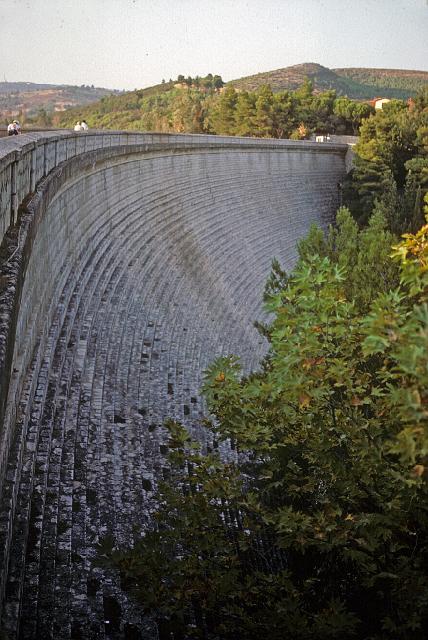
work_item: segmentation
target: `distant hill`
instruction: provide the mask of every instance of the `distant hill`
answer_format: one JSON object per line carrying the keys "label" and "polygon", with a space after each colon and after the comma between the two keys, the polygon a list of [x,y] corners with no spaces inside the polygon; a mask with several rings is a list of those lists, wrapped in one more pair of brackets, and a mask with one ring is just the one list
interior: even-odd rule
{"label": "distant hill", "polygon": [[32,91],[36,91],[50,89],[55,89],[62,88],[63,85],[44,84],[40,84],[28,82],[10,82],[4,81],[0,83],[0,94],[7,93],[5,94],[11,93]]}
{"label": "distant hill", "polygon": [[420,71],[370,68],[353,68],[331,69],[316,63],[304,63],[233,80],[227,84],[233,84],[237,89],[254,91],[263,84],[269,84],[274,92],[297,89],[308,76],[313,81],[315,91],[320,92],[332,89],[336,91],[338,95],[344,95],[359,100],[368,100],[378,96],[391,98],[406,99],[414,95],[422,88],[428,85],[428,72]]}
{"label": "distant hill", "polygon": [[0,120],[6,121],[19,113],[30,118],[37,115],[41,108],[48,113],[64,111],[65,109],[79,105],[87,105],[98,101],[104,96],[120,92],[98,87],[83,85],[79,86],[63,85],[39,84],[27,82],[0,82]]}

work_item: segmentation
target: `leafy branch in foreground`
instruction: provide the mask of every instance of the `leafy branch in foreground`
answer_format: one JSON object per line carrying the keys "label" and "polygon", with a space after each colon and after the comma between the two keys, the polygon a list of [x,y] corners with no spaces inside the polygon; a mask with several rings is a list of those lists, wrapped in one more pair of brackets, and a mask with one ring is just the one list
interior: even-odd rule
{"label": "leafy branch in foreground", "polygon": [[334,257],[340,243],[340,228],[317,256],[302,248],[300,261],[289,277],[277,269],[269,288],[268,307],[274,317],[269,329],[270,351],[267,367],[243,379],[236,358],[220,358],[207,370],[203,391],[214,420],[208,427],[214,441],[233,441],[235,449],[225,462],[215,450],[204,455],[179,424],[169,422],[171,479],[159,485],[159,506],[153,528],[143,533],[131,550],[103,549],[104,561],[120,570],[123,582],[145,610],[157,620],[161,639],[204,638],[208,640],[259,639],[264,634],[274,640],[288,638],[295,640],[346,638],[389,640],[412,638],[428,627],[428,505],[427,496],[428,434],[428,224],[415,235],[408,235],[394,248],[394,258],[400,266],[401,284],[389,291],[385,286],[366,312],[367,299],[358,304],[348,296],[353,287],[348,262]]}

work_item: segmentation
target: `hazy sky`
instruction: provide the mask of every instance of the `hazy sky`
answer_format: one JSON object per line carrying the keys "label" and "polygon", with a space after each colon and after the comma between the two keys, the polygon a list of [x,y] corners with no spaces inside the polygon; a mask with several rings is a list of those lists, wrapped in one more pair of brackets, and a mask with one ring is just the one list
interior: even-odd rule
{"label": "hazy sky", "polygon": [[0,80],[94,85],[127,90],[148,86],[181,74],[192,75],[220,74],[225,80],[305,62],[316,62],[331,67],[354,66],[386,67],[428,70],[428,0],[0,0]]}

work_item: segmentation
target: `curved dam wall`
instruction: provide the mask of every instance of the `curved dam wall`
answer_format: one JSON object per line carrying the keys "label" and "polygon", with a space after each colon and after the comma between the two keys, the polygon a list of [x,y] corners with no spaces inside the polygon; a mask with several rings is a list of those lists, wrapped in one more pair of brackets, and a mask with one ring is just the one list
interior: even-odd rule
{"label": "curved dam wall", "polygon": [[240,356],[245,369],[255,368],[268,347],[252,325],[262,317],[262,291],[274,255],[288,268],[296,257],[296,243],[315,221],[324,226],[331,220],[338,203],[338,185],[345,172],[346,145],[199,136],[179,136],[92,132],[88,134],[34,135],[0,143],[0,228],[2,233],[0,296],[0,376],[3,424],[0,434],[0,567],[3,626],[10,638],[54,638],[155,637],[148,621],[142,621],[121,590],[117,578],[92,565],[100,537],[109,534],[122,544],[132,543],[133,525],[148,522],[156,480],[168,473],[164,458],[166,450],[163,422],[167,416],[179,419],[203,440],[199,424],[204,411],[198,392],[203,371],[216,356],[232,353]]}

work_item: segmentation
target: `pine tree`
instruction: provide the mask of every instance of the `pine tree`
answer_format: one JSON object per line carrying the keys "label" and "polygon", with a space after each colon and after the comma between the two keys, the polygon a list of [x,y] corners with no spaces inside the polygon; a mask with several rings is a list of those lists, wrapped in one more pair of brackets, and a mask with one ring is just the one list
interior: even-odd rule
{"label": "pine tree", "polygon": [[269,85],[262,85],[258,91],[255,107],[254,126],[255,134],[260,137],[273,137],[274,113],[273,105],[274,103],[273,93]]}
{"label": "pine tree", "polygon": [[232,85],[228,85],[221,95],[216,108],[211,118],[212,125],[216,133],[220,135],[234,135],[236,124],[235,111],[238,95],[235,89]]}
{"label": "pine tree", "polygon": [[238,94],[235,112],[235,134],[241,136],[254,136],[255,127],[254,123],[256,110],[255,103],[255,96],[253,93],[243,92]]}

